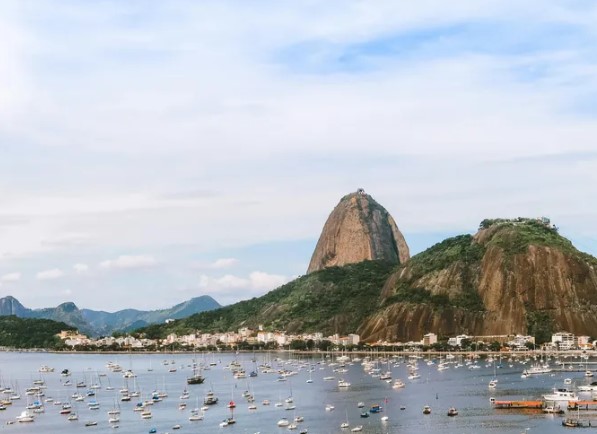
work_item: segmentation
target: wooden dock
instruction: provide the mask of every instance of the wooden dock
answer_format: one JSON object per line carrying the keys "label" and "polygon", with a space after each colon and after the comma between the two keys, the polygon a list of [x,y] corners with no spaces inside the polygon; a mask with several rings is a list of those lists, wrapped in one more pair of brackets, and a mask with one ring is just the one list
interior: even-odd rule
{"label": "wooden dock", "polygon": [[578,410],[587,411],[591,411],[589,410],[596,411],[597,409],[597,401],[569,401],[567,407],[568,410],[574,411]]}
{"label": "wooden dock", "polygon": [[544,406],[544,401],[501,401],[496,400],[492,404],[494,408],[499,409],[536,409],[541,410]]}

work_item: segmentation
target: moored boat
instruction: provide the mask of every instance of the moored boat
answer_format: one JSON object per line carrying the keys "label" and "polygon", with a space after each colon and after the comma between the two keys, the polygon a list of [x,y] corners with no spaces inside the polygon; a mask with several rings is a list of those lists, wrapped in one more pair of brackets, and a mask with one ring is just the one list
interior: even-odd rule
{"label": "moored boat", "polygon": [[551,394],[542,395],[546,401],[578,401],[579,399],[578,395],[574,392],[566,388],[554,388]]}

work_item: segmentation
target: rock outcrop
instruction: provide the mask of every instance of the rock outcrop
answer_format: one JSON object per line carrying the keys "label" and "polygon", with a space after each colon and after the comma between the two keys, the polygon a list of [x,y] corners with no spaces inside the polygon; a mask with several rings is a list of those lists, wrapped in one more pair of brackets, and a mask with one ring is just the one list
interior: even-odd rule
{"label": "rock outcrop", "polygon": [[597,259],[576,250],[569,241],[559,235],[555,229],[537,221],[523,219],[523,221],[501,221],[481,230],[474,236],[462,236],[447,240],[414,257],[389,278],[382,292],[380,309],[360,326],[359,333],[367,340],[409,341],[421,339],[424,333],[431,332],[445,336],[465,333],[471,335],[486,335],[531,334],[545,338],[553,332],[565,330],[580,335],[593,335],[597,327]]}
{"label": "rock outcrop", "polygon": [[310,262],[307,273],[311,273],[332,266],[340,266],[370,260],[383,260],[391,263],[400,264],[404,263],[410,258],[409,249],[405,240],[391,215],[369,195],[360,190],[355,193],[344,196],[327,219]]}

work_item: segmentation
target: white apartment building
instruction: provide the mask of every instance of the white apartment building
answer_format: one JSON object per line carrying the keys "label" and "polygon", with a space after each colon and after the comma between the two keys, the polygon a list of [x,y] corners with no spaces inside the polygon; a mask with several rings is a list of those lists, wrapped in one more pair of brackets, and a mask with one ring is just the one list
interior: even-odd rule
{"label": "white apartment building", "polygon": [[453,346],[460,346],[463,340],[470,340],[471,338],[471,336],[465,335],[459,335],[455,337],[453,337],[448,339],[448,345]]}
{"label": "white apartment building", "polygon": [[575,348],[577,344],[576,338],[574,334],[566,332],[559,332],[552,335],[551,342],[552,344],[557,346],[561,350],[569,350]]}

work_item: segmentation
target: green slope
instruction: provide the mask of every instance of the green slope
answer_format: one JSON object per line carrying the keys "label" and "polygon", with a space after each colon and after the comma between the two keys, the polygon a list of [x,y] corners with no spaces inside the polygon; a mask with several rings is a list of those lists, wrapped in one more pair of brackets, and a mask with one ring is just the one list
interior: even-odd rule
{"label": "green slope", "polygon": [[167,324],[149,326],[137,331],[151,338],[163,337],[170,333],[185,334],[197,331],[206,332],[229,331],[244,327],[257,328],[260,324],[269,330],[284,330],[290,333],[303,332],[322,332],[326,334],[338,333],[343,334],[354,332],[364,318],[373,312],[379,304],[381,290],[385,281],[395,267],[391,264],[379,261],[368,261],[341,267],[333,267],[303,276],[268,293],[261,297],[244,301],[219,309],[198,314]]}
{"label": "green slope", "polygon": [[46,319],[19,318],[15,316],[0,316],[0,346],[19,348],[42,348],[51,349],[60,348],[62,343],[60,339],[55,335],[63,330],[74,330],[74,328],[64,323]]}

